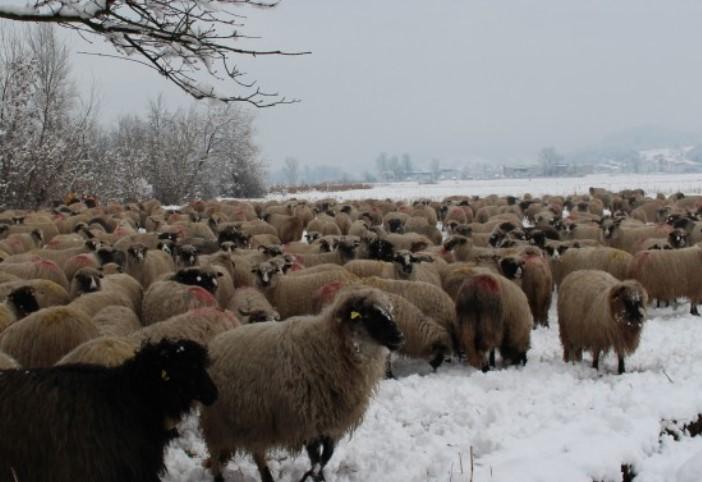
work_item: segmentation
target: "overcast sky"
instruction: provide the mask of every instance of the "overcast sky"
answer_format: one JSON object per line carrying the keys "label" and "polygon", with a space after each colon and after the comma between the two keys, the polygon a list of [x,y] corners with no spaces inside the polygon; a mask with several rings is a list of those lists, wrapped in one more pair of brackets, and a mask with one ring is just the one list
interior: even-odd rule
{"label": "overcast sky", "polygon": [[[543,146],[552,145],[566,152],[597,142],[611,132],[647,124],[700,133],[702,110],[702,0],[421,0],[284,0],[275,10],[251,11],[246,33],[264,36],[255,46],[313,51],[306,57],[256,59],[245,63],[245,70],[265,88],[302,99],[302,103],[258,111],[256,124],[263,155],[275,165],[290,155],[310,164],[338,164],[351,172],[356,165],[371,165],[380,152],[412,154],[417,161],[434,157],[446,162],[476,158],[529,159]],[[185,97],[152,71],[124,62],[84,57],[73,60],[82,83],[94,77],[102,94],[102,111],[107,120],[128,112],[143,112],[147,100],[162,91],[171,105],[183,105]],[[75,50],[84,47],[74,40]]]}

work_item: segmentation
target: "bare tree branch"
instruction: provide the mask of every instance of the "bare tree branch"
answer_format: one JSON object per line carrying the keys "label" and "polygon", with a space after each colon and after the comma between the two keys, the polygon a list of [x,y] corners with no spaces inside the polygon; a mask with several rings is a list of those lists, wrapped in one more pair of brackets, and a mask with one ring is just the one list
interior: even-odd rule
{"label": "bare tree branch", "polygon": [[[244,81],[244,74],[229,57],[234,56],[291,56],[308,54],[310,52],[289,52],[281,50],[259,50],[243,47],[236,42],[258,38],[241,32],[246,17],[231,11],[232,8],[245,6],[264,9],[274,8],[279,3],[251,0],[27,0],[26,7],[0,6],[0,18],[30,22],[51,22],[76,31],[81,35],[91,34],[103,37],[114,47],[116,53],[98,55],[129,60],[152,68],[196,99],[215,99],[226,102],[245,102],[261,108],[298,101],[259,89],[255,81]],[[233,81],[238,93],[234,95],[219,91],[213,86],[198,79],[205,76],[216,82]]]}

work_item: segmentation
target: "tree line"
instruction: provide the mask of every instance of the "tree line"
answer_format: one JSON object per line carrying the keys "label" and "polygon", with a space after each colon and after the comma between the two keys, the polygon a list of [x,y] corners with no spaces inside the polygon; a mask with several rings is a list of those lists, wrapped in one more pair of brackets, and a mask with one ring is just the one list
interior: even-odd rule
{"label": "tree line", "polygon": [[216,196],[255,197],[263,194],[263,166],[253,141],[252,115],[236,103],[200,102],[187,109],[170,110],[160,99],[153,99],[144,113],[124,116],[106,127],[99,122],[98,100],[93,90],[80,92],[72,76],[69,50],[48,23],[25,29],[3,28],[0,32],[0,204],[8,207],[37,208],[62,199],[68,192],[93,193],[107,200],[131,201],[153,196],[168,204],[174,204],[196,198],[208,198]]}

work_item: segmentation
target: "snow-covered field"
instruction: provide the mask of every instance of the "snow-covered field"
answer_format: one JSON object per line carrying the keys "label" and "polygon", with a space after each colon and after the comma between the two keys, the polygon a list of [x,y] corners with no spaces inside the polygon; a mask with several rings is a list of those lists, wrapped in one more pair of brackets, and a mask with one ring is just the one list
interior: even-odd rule
{"label": "snow-covered field", "polygon": [[[613,175],[598,174],[581,177],[556,178],[508,179],[458,181],[444,181],[434,184],[419,184],[415,182],[384,184],[374,184],[371,189],[336,192],[315,192],[297,193],[294,197],[313,200],[329,197],[352,200],[370,198],[412,199],[423,197],[438,200],[451,195],[486,195],[491,194],[519,196],[528,193],[535,195],[549,194],[566,195],[577,193],[586,193],[591,186],[600,187],[615,191],[630,188],[642,188],[651,196],[659,192],[670,194],[679,191],[692,194],[702,194],[702,174],[654,175],[635,175],[631,174]],[[282,196],[270,196],[274,199]]]}
{"label": "snow-covered field", "polygon": [[[653,310],[644,330],[639,350],[627,361],[627,374],[617,376],[615,355],[608,355],[599,373],[590,367],[587,354],[582,364],[564,364],[556,325],[534,331],[528,364],[522,368],[502,369],[485,374],[465,366],[444,366],[432,374],[427,364],[399,360],[396,366],[397,380],[383,380],[361,427],[349,438],[343,440],[326,469],[327,480],[342,482],[395,481],[399,482],[426,481],[582,482],[622,480],[621,464],[633,465],[637,482],[699,482],[702,478],[702,439],[683,436],[679,442],[662,433],[664,419],[685,423],[695,420],[702,411],[702,320],[687,315],[688,306]],[[168,481],[211,481],[201,463],[206,454],[194,416],[183,425],[185,436],[168,451]],[[298,481],[308,467],[307,456],[281,453],[272,457],[271,467],[276,481]],[[239,457],[229,464],[226,481],[249,482],[258,481],[258,473],[250,457]]]}
{"label": "snow-covered field", "polygon": [[[702,482],[702,437],[692,438],[682,433],[678,441],[664,431],[695,421],[702,412],[702,319],[688,315],[689,305],[683,304],[675,308],[651,309],[638,351],[627,361],[627,374],[616,375],[616,358],[610,354],[601,365],[600,373],[591,368],[588,354],[582,364],[564,364],[554,308],[551,313],[551,328],[534,330],[527,366],[497,370],[484,374],[466,366],[445,365],[433,374],[426,363],[397,360],[395,367],[396,380],[383,380],[361,427],[339,445],[325,472],[329,482],[429,482],[612,482],[622,480],[622,464],[633,467],[636,482]],[[379,198],[408,199],[423,197],[438,199],[451,194],[565,194],[586,192],[591,185],[615,190],[642,187],[650,194],[675,192],[698,193],[702,190],[702,175],[658,176],[591,176],[583,178],[444,182],[435,185],[399,184],[375,186],[372,190],[352,191],[331,194],[341,199]],[[191,482],[212,480],[201,464],[207,453],[198,431],[196,417],[191,417],[182,426],[183,437],[169,449],[167,482]],[[275,480],[284,482],[298,481],[308,467],[307,456],[278,453],[271,456],[271,467]],[[241,456],[231,462],[225,475],[228,482],[254,482],[260,478],[251,458]],[[311,199],[327,197],[331,193],[307,193],[296,196]]]}

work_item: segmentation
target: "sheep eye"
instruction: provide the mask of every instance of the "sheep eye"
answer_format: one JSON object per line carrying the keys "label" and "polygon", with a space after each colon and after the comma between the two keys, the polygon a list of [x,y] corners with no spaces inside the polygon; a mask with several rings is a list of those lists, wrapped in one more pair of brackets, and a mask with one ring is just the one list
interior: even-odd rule
{"label": "sheep eye", "polygon": [[199,283],[200,282],[202,281],[202,277],[201,276],[197,276],[196,279]]}

